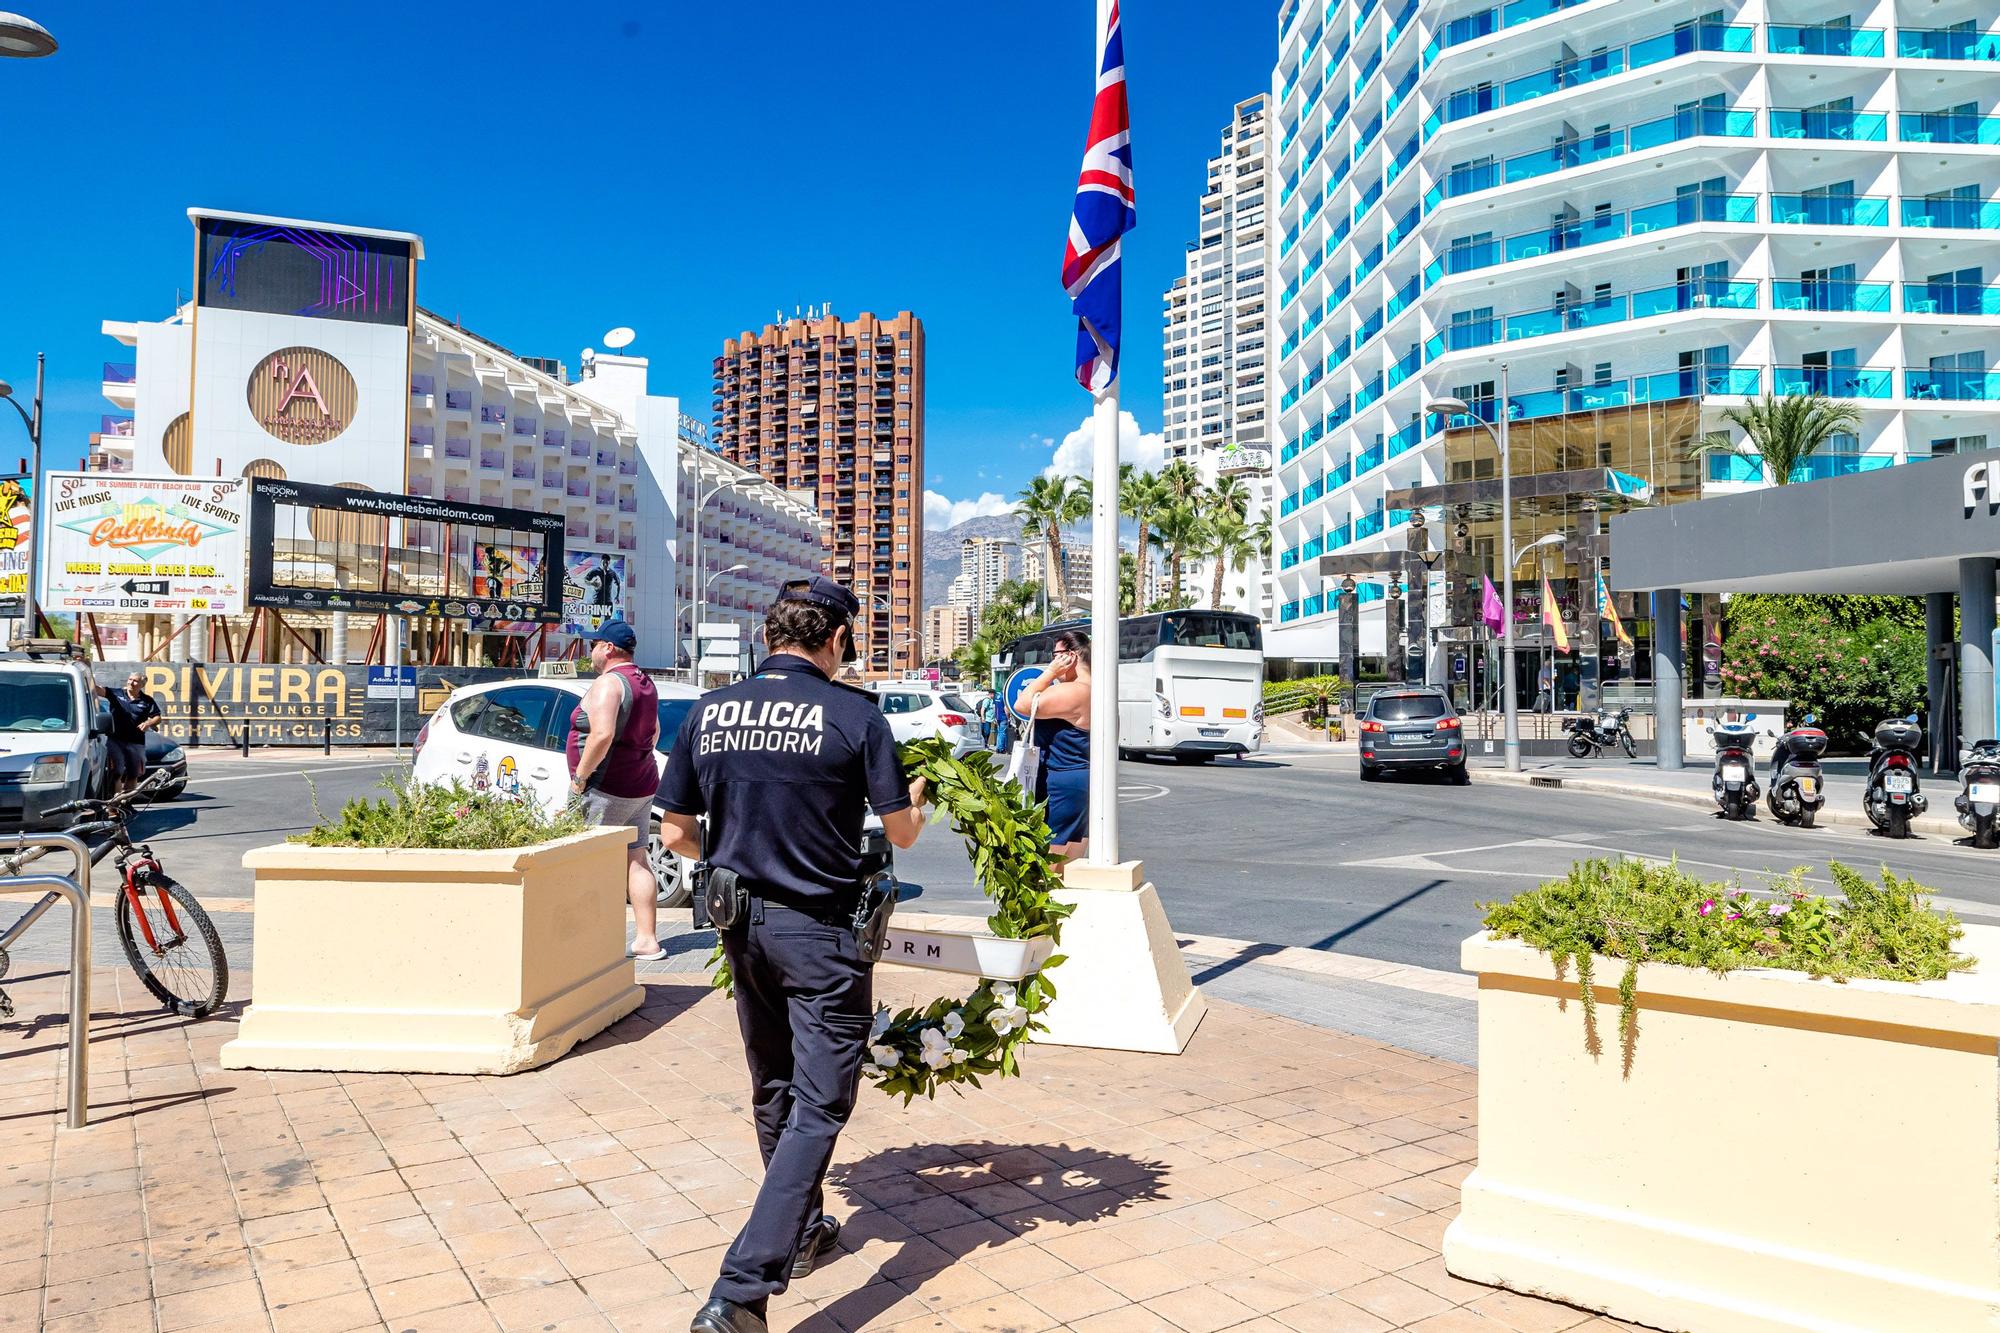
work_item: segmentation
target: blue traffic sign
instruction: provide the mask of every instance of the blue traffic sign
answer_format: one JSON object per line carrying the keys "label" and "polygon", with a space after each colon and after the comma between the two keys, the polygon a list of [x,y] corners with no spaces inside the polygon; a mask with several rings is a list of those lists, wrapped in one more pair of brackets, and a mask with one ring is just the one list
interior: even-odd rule
{"label": "blue traffic sign", "polygon": [[1019,696],[1027,684],[1041,675],[1044,668],[1040,666],[1025,666],[1016,670],[1009,678],[1002,692],[1008,711],[1015,717],[1026,721],[1027,713],[1018,706]]}

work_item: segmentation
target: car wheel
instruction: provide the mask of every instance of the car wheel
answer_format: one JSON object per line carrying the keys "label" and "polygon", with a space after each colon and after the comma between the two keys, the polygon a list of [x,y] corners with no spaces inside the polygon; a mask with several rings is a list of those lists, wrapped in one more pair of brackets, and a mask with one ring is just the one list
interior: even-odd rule
{"label": "car wheel", "polygon": [[1379,780],[1380,772],[1377,766],[1363,762],[1360,766],[1359,774],[1362,781],[1369,782]]}
{"label": "car wheel", "polygon": [[156,799],[162,801],[175,801],[184,795],[186,790],[186,783],[183,779],[164,788],[157,794]]}
{"label": "car wheel", "polygon": [[1460,786],[1469,785],[1470,780],[1468,767],[1462,762],[1445,770],[1447,779],[1450,784]]}
{"label": "car wheel", "polygon": [[647,848],[648,862],[655,878],[657,888],[656,902],[659,907],[676,908],[689,905],[691,901],[691,889],[683,883],[682,869],[679,858],[665,849],[662,841],[659,822],[655,819],[651,825]]}

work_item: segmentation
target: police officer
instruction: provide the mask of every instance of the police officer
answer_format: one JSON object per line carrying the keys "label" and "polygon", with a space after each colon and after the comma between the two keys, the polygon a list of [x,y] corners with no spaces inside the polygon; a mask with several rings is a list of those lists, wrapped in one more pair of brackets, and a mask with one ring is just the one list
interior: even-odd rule
{"label": "police officer", "polygon": [[[765,1333],[767,1301],[835,1248],[839,1223],[822,1212],[822,1181],[839,1134],[852,1111],[873,1016],[872,967],[861,960],[852,921],[862,882],[861,836],[866,809],[873,807],[895,847],[912,847],[922,827],[923,780],[909,781],[899,761],[890,727],[872,693],[832,681],[837,670],[857,657],[852,621],[861,608],[852,593],[828,577],[786,583],[766,618],[767,657],[754,677],[704,695],[684,720],[661,783],[662,837],[673,851],[736,874],[749,897],[744,917],[721,931],[751,1078],[753,1113],[766,1173],[748,1220],[725,1257],[710,1299],[692,1319],[691,1333]],[[706,849],[696,818],[708,818]]]}

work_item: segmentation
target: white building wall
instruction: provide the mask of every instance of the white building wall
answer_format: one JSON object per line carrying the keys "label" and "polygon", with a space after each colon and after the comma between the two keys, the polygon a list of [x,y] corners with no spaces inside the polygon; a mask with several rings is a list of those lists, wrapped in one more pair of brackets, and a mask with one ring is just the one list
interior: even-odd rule
{"label": "white building wall", "polygon": [[[1414,0],[1282,0],[1272,88],[1276,498],[1279,508],[1276,655],[1329,659],[1337,655],[1331,585],[1315,572],[1321,551],[1373,551],[1403,545],[1402,516],[1384,508],[1387,491],[1441,480],[1443,423],[1423,410],[1437,396],[1462,396],[1495,414],[1500,367],[1508,366],[1514,420],[1679,398],[1720,410],[1768,394],[1820,390],[1858,404],[1864,425],[1816,464],[1813,475],[1914,462],[1994,434],[1990,404],[2000,396],[2000,104],[1994,10],[1976,0],[1862,0],[1832,7],[1766,0],[1674,13],[1642,0],[1452,0],[1429,8]],[[1715,461],[1703,484],[1726,490],[1754,484],[1750,465]],[[1381,651],[1381,603],[1362,603],[1362,652]]]}

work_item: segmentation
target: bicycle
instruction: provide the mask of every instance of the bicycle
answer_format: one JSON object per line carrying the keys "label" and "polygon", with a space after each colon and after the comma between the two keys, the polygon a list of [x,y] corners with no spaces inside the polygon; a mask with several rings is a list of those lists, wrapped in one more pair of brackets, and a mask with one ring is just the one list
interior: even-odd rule
{"label": "bicycle", "polygon": [[[165,873],[149,845],[132,843],[127,826],[137,801],[155,796],[171,779],[163,770],[130,791],[107,799],[83,799],[52,808],[48,813],[88,816],[65,831],[84,841],[93,866],[114,853],[120,884],[115,916],[120,942],[129,963],[143,984],[170,1012],[199,1019],[215,1012],[226,999],[228,979],[227,961],[215,925],[193,895]],[[0,935],[0,979],[9,968],[8,950],[60,897],[52,893],[45,895]],[[0,876],[17,876],[27,866],[58,849],[33,846],[0,859]],[[0,991],[0,1018],[12,1018],[12,1003]]]}

